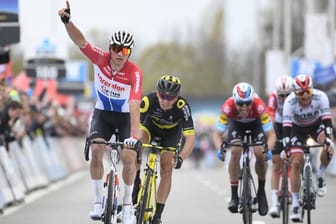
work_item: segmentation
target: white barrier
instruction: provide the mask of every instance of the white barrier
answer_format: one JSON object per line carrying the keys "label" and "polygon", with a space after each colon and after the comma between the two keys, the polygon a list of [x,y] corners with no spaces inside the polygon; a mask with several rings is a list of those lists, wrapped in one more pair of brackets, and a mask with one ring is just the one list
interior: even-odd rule
{"label": "white barrier", "polygon": [[[0,208],[2,208],[7,204],[9,204],[15,200],[10,187],[8,183],[8,180],[4,173],[4,171],[1,161],[0,163]],[[0,148],[0,157],[1,155],[5,149],[2,145]]]}

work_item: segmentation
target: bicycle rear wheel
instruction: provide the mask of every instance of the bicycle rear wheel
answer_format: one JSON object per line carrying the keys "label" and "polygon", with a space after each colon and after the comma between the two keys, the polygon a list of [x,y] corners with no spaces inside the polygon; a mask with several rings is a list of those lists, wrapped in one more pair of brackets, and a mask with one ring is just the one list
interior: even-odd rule
{"label": "bicycle rear wheel", "polygon": [[136,223],[139,224],[144,224],[145,222],[145,213],[147,209],[148,200],[149,196],[150,182],[151,177],[153,173],[153,170],[149,169],[147,169],[145,173],[145,180],[144,184],[139,191],[140,195],[138,199],[138,205],[136,215]]}
{"label": "bicycle rear wheel", "polygon": [[107,183],[107,197],[105,203],[105,207],[104,214],[103,218],[104,224],[111,224],[111,219],[112,215],[116,215],[115,213],[117,205],[115,204],[114,197],[116,188],[115,187],[115,175],[113,171],[111,170],[109,173]]}
{"label": "bicycle rear wheel", "polygon": [[243,187],[242,194],[242,210],[243,220],[244,224],[252,224],[252,205],[251,186],[251,182],[250,178],[251,178],[247,164],[244,164],[243,168],[242,183]]}
{"label": "bicycle rear wheel", "polygon": [[289,201],[288,182],[288,164],[284,162],[282,166],[282,176],[281,187],[280,206],[282,213],[282,223],[284,224],[288,224],[289,216]]}

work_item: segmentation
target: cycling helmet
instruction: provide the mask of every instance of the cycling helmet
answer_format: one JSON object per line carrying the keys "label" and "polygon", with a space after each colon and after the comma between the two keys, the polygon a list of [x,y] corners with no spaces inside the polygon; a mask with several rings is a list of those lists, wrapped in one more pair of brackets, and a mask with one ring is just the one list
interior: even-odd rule
{"label": "cycling helmet", "polygon": [[178,96],[181,90],[181,81],[176,77],[172,75],[163,75],[158,81],[156,87],[159,92],[166,95],[171,95]]}
{"label": "cycling helmet", "polygon": [[232,96],[233,94],[234,102],[237,103],[242,103],[251,102],[253,101],[254,93],[254,88],[249,84],[245,82],[241,82],[241,83],[236,84],[233,89]]}
{"label": "cycling helmet", "polygon": [[122,30],[120,30],[112,34],[110,38],[109,43],[111,45],[115,44],[118,45],[131,48],[131,50],[134,46],[134,38],[132,34]]}
{"label": "cycling helmet", "polygon": [[276,81],[276,90],[277,94],[289,94],[293,89],[293,81],[292,77],[291,77],[287,75],[283,75],[279,77],[278,77]]}
{"label": "cycling helmet", "polygon": [[311,76],[303,74],[296,76],[293,81],[293,85],[294,91],[307,91],[309,89],[313,88],[313,84]]}

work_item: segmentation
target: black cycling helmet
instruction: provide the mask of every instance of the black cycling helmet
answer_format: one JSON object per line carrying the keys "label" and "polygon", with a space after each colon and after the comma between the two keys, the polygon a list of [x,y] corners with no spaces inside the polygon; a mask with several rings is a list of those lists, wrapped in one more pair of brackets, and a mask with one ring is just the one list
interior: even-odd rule
{"label": "black cycling helmet", "polygon": [[158,81],[156,87],[159,92],[166,95],[171,95],[178,96],[181,90],[181,81],[176,77],[172,75],[163,75]]}

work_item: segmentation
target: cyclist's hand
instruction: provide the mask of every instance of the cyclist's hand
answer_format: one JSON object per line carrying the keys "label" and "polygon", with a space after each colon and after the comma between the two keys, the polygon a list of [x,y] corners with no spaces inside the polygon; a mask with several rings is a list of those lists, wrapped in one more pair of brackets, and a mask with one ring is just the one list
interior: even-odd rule
{"label": "cyclist's hand", "polygon": [[130,138],[126,138],[124,141],[124,143],[127,147],[128,148],[134,148],[138,146],[139,142],[140,141],[135,138],[131,137]]}
{"label": "cyclist's hand", "polygon": [[218,149],[217,152],[217,158],[222,161],[224,162],[225,158],[226,150]]}
{"label": "cyclist's hand", "polygon": [[180,156],[179,155],[175,162],[175,169],[180,169],[182,165],[183,161],[182,157]]}
{"label": "cyclist's hand", "polygon": [[264,160],[267,161],[271,159],[272,159],[272,150],[270,150],[266,148],[265,148],[263,153],[264,155]]}
{"label": "cyclist's hand", "polygon": [[59,11],[58,13],[61,18],[61,20],[64,24],[68,24],[70,20],[70,6],[69,1],[66,1],[66,8],[64,8],[60,10]]}

